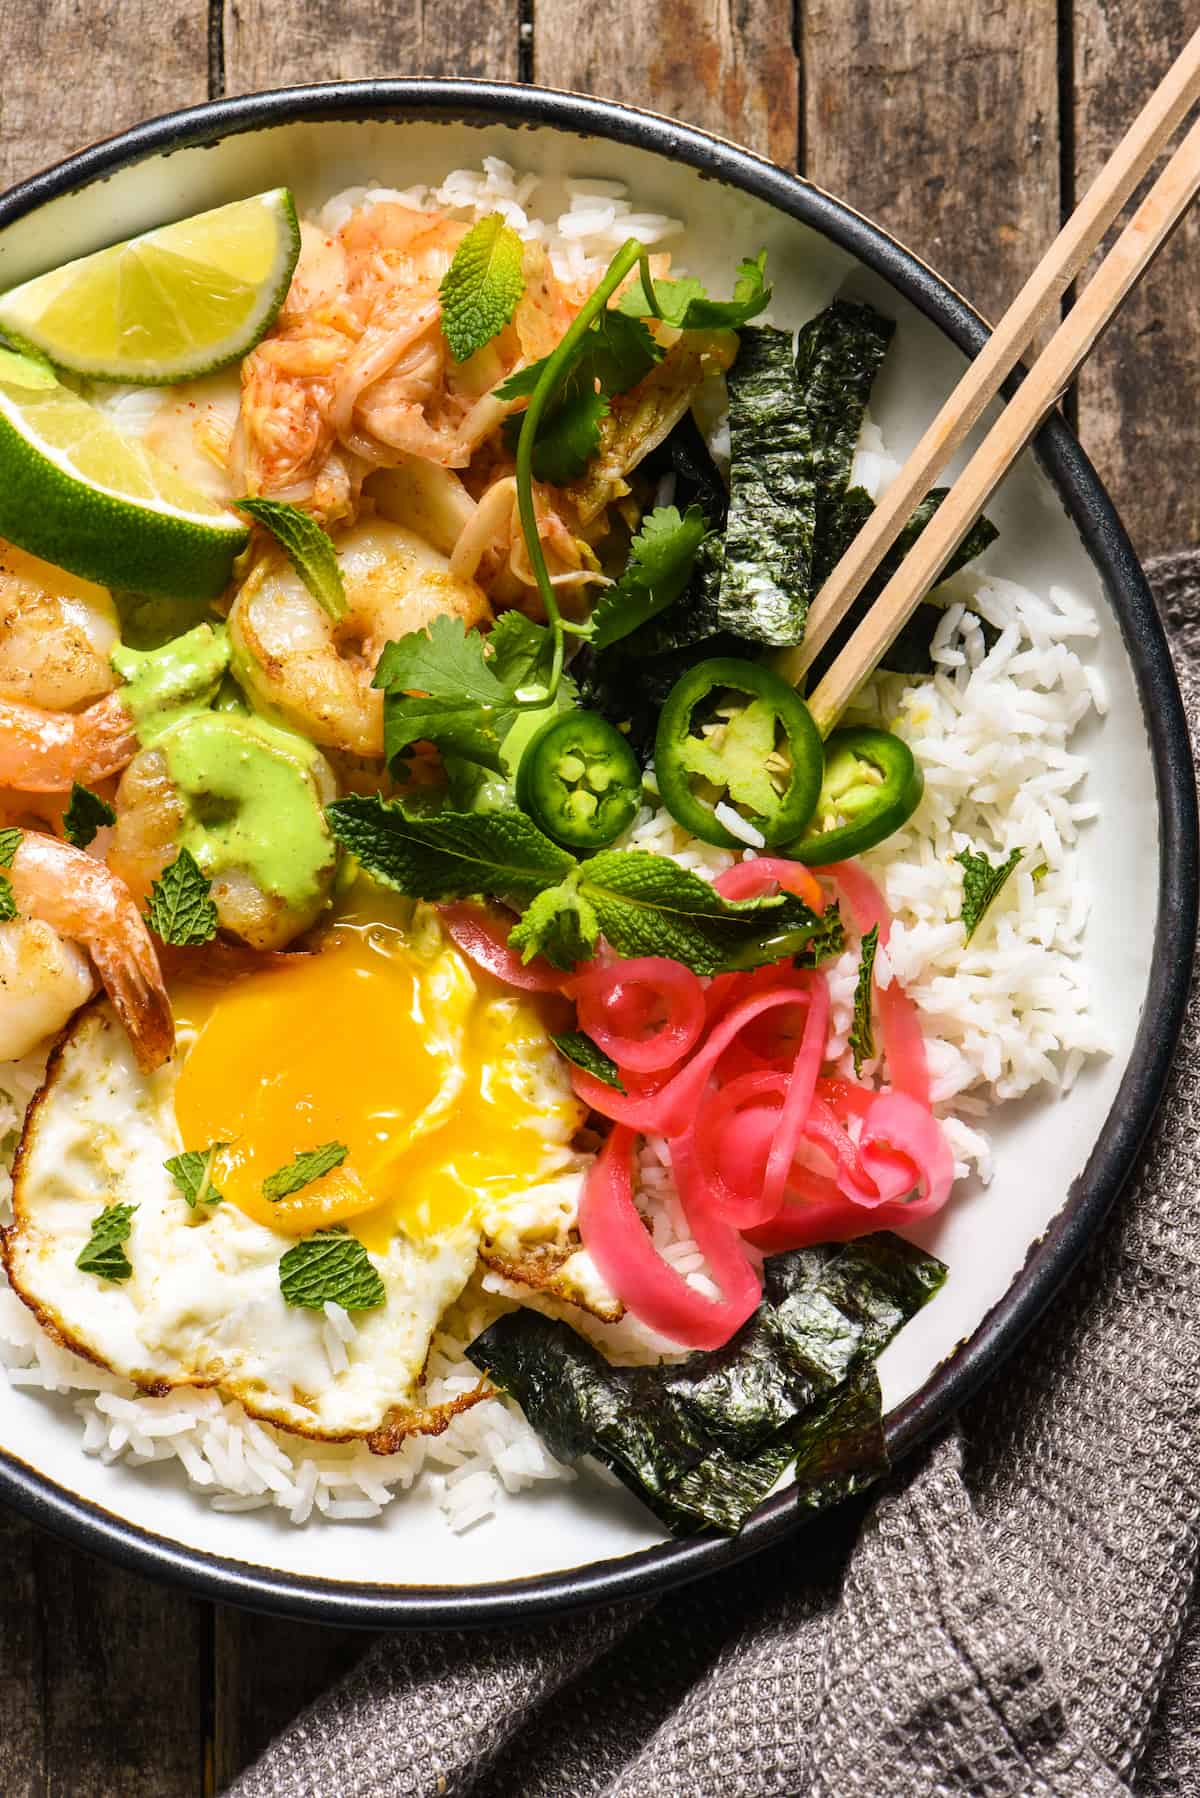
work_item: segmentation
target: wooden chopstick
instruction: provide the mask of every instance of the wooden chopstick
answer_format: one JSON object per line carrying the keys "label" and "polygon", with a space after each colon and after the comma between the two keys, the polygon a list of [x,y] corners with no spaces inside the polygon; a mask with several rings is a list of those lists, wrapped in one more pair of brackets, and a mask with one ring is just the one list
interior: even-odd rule
{"label": "wooden chopstick", "polygon": [[812,602],[803,643],[780,653],[773,662],[776,670],[795,685],[825,647],[908,520],[1043,325],[1056,311],[1065,293],[1200,94],[1200,28],[1168,72],[962,378]]}
{"label": "wooden chopstick", "polygon": [[821,735],[825,735],[935,582],[1010,466],[1056,403],[1097,340],[1165,242],[1200,189],[1200,124],[1197,120],[975,454],[868,613],[809,698],[808,704]]}

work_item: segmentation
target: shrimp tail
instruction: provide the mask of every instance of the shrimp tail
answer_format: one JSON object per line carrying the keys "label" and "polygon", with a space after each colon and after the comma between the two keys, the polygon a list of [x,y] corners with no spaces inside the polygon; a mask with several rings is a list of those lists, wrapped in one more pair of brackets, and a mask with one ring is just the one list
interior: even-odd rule
{"label": "shrimp tail", "polygon": [[69,791],[75,781],[89,786],[122,770],[137,752],[138,742],[129,714],[115,691],[78,713],[48,711],[19,702],[0,698],[0,788],[17,788],[39,793]]}
{"label": "shrimp tail", "polygon": [[89,946],[91,957],[107,994],[128,1036],[139,1066],[143,1072],[151,1072],[170,1057],[176,1044],[173,1014],[152,942],[148,938],[142,952],[132,956],[104,941],[93,941]]}

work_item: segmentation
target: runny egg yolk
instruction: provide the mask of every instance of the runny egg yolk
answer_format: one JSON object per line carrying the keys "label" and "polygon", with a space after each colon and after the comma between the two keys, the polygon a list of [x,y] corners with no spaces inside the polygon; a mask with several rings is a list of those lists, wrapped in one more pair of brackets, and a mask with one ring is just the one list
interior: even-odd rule
{"label": "runny egg yolk", "polygon": [[[413,1238],[439,1234],[471,1219],[480,1204],[535,1177],[546,1161],[547,1133],[559,1144],[568,1142],[581,1113],[569,1096],[547,1090],[536,1073],[555,1058],[544,1023],[531,1004],[472,971],[453,948],[418,954],[402,931],[382,925],[338,925],[321,951],[279,971],[256,973],[223,990],[186,988],[172,995],[181,1036],[194,1031],[175,1091],[176,1118],[186,1150],[224,1144],[213,1165],[213,1181],[225,1200],[268,1227],[299,1235],[344,1222],[369,1250],[383,1252],[397,1227]],[[262,1182],[304,1152],[335,1141],[349,1150],[343,1164],[276,1202],[264,1196]]]}

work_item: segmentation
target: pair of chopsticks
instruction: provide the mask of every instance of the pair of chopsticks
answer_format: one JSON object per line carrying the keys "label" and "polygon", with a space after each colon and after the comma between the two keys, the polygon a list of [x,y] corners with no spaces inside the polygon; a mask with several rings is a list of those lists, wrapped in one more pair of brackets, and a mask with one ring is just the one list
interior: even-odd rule
{"label": "pair of chopsticks", "polygon": [[[797,685],[836,631],[908,520],[1036,336],[1200,95],[1200,36],[1197,30],[903,466],[810,605],[804,642],[777,655],[776,670]],[[830,729],[942,572],[1008,469],[1064,393],[1078,369],[1200,190],[1200,124],[1197,120],[913,546],[809,697],[808,705],[822,736]]]}

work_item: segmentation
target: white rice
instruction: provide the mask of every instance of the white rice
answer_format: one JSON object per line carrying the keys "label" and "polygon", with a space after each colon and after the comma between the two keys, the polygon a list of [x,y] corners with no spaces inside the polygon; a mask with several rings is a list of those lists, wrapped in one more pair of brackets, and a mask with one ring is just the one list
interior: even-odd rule
{"label": "white rice", "polygon": [[[937,671],[930,681],[878,676],[856,710],[885,722],[910,741],[926,772],[923,804],[904,830],[865,860],[884,890],[895,921],[888,949],[877,958],[878,978],[903,980],[918,1004],[927,1033],[935,1097],[959,1166],[990,1179],[991,1151],[980,1122],[993,1105],[1032,1091],[1066,1092],[1087,1058],[1105,1049],[1079,962],[1089,907],[1074,855],[1079,832],[1097,809],[1077,796],[1087,763],[1069,744],[1081,720],[1106,706],[1102,683],[1073,647],[1098,635],[1094,613],[1056,588],[1044,597],[970,569],[957,577],[932,649]],[[197,1496],[218,1511],[281,1510],[294,1523],[373,1520],[420,1476],[433,1487],[450,1528],[465,1531],[493,1516],[501,1495],[577,1476],[553,1458],[514,1405],[494,1397],[457,1416],[440,1438],[412,1437],[396,1454],[377,1458],[362,1445],[319,1445],[258,1423],[216,1392],[184,1390],[155,1399],[53,1344],[17,1297],[0,1284],[0,1367],[13,1385],[58,1396],[78,1414],[85,1453],[138,1466],[172,1461]],[[620,183],[592,180],[562,184],[566,205],[548,220],[530,208],[542,182],[489,158],[481,170],[456,170],[438,187],[399,191],[372,184],[336,195],[321,212],[322,228],[335,230],[356,206],[394,199],[471,218],[499,210],[523,237],[545,242],[557,275],[572,281],[595,274],[629,235],[655,245],[682,231],[681,221],[634,211]],[[485,1271],[444,1318],[430,1350],[427,1396],[436,1405],[471,1391],[478,1381],[464,1348],[513,1299],[554,1310],[554,1304]],[[649,1138],[640,1150],[640,1201],[661,1254],[698,1290],[716,1296],[675,1195],[665,1143]],[[625,839],[712,879],[740,856],[691,839],[659,806],[647,803]],[[963,946],[959,852],[969,846],[996,858],[1018,848],[1022,859],[969,946]],[[574,1311],[570,1316],[615,1360],[646,1362],[677,1352],[630,1319],[605,1326]],[[832,999],[830,1057],[849,1071],[848,1043],[859,950],[853,941],[829,972]],[[35,1059],[0,1069],[0,1144],[10,1142],[41,1073]],[[869,418],[857,452],[853,478],[877,494],[898,467]],[[99,397],[129,431],[143,430],[162,396],[148,389],[111,389]],[[344,1309],[325,1307],[324,1345],[332,1376],[347,1368],[356,1325]],[[753,854],[761,844],[734,813],[725,820]],[[8,1215],[9,1179],[0,1170],[0,1219]],[[718,451],[723,427],[715,412],[708,419]],[[988,649],[983,624],[998,634]]]}

